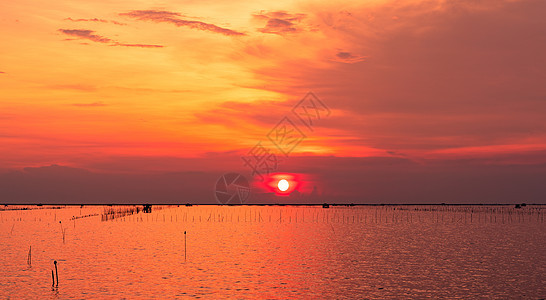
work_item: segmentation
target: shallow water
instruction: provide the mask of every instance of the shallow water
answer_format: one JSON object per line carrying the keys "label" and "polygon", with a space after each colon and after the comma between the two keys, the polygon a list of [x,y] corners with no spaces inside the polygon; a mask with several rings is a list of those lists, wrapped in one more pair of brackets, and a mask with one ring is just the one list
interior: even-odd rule
{"label": "shallow water", "polygon": [[[119,214],[133,206],[70,206],[58,208],[29,206],[25,207],[10,206],[0,209],[0,299],[42,298],[129,298],[322,298],[331,299],[356,298],[546,298],[546,226],[543,206],[529,206],[519,209],[508,206],[366,206],[343,207],[235,206],[173,206],[153,207],[152,213]],[[52,288],[53,260],[58,261],[58,288]],[[30,265],[27,259],[32,246]],[[118,214],[104,214],[112,210]]]}

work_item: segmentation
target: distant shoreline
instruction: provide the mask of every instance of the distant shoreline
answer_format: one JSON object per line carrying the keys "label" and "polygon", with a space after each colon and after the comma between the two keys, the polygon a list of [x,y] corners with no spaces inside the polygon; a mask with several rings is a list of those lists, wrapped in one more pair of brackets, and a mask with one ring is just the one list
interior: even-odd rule
{"label": "distant shoreline", "polygon": [[[258,203],[254,204],[250,203],[240,204],[229,204],[207,203],[67,203],[0,203],[1,206],[135,206],[148,204],[154,206],[185,206],[188,204],[192,206],[321,206],[325,203],[266,203]],[[369,204],[345,203],[331,203],[327,202],[328,205],[333,206],[414,206],[513,206],[517,204],[523,204],[521,203],[497,203],[493,204],[479,203],[464,204],[460,203],[451,204],[447,203],[427,203],[383,204],[379,203]],[[525,203],[525,205],[532,206],[546,206],[546,203]]]}

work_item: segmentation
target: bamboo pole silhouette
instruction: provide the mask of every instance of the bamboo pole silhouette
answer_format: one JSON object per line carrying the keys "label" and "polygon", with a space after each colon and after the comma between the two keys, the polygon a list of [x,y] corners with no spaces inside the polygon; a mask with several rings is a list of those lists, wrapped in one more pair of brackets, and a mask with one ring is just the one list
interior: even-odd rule
{"label": "bamboo pole silhouette", "polygon": [[56,286],[57,288],[59,283],[58,274],[57,265],[57,261],[54,261],[55,268],[56,282]]}
{"label": "bamboo pole silhouette", "polygon": [[186,245],[186,231],[184,231],[184,248],[185,262],[186,260],[186,252],[187,254],[186,248],[187,250]]}
{"label": "bamboo pole silhouette", "polygon": [[51,270],[52,280],[52,287],[56,286],[55,285],[55,278],[53,270]]}
{"label": "bamboo pole silhouette", "polygon": [[63,239],[63,244],[65,241],[65,231],[62,225],[62,223],[63,222],[59,221],[61,228],[62,235]]}
{"label": "bamboo pole silhouette", "polygon": [[30,267],[32,263],[31,258],[31,246],[30,246],[28,255],[27,259],[27,263]]}

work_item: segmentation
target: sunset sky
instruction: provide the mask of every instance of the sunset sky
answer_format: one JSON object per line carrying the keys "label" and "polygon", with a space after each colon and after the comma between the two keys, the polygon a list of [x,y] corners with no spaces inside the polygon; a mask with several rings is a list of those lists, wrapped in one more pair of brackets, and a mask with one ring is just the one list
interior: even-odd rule
{"label": "sunset sky", "polygon": [[[277,171],[298,174],[306,180],[302,194],[316,187],[321,201],[369,203],[482,202],[487,203],[546,202],[546,2],[541,0],[424,1],[420,0],[318,1],[58,1],[50,2],[23,0],[0,2],[0,202],[171,202],[214,202],[212,190],[217,178],[225,172],[240,172],[252,180],[251,172],[241,160],[259,141],[274,149],[267,135],[284,116],[291,118],[306,137],[280,162]],[[310,128],[301,123],[290,110],[309,92],[313,92],[330,111]],[[281,197],[261,201],[289,201]]]}

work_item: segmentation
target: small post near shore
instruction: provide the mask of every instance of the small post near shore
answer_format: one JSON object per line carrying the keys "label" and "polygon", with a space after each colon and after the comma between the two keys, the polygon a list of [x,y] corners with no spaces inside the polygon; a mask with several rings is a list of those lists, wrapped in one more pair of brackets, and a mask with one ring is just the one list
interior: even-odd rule
{"label": "small post near shore", "polygon": [[54,261],[55,268],[56,282],[56,287],[58,287],[59,281],[58,276],[57,261]]}
{"label": "small post near shore", "polygon": [[27,263],[30,268],[32,266],[31,253],[31,246],[30,246],[27,258]]}

